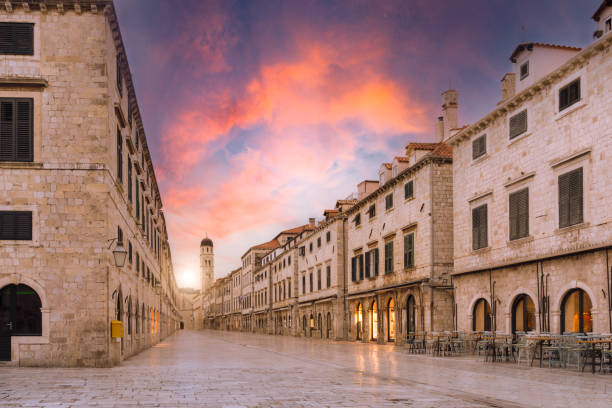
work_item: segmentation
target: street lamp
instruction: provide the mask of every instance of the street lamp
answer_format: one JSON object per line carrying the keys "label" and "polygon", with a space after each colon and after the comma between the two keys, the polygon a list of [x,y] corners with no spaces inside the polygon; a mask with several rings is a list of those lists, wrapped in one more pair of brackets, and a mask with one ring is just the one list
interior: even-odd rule
{"label": "street lamp", "polygon": [[[127,251],[126,250],[123,246],[122,242],[118,241],[116,245],[114,250],[112,251],[115,263],[115,266],[120,268],[124,266],[127,255]],[[114,238],[110,240],[111,244],[109,246],[109,250],[112,245],[112,241],[114,241],[118,239]]]}

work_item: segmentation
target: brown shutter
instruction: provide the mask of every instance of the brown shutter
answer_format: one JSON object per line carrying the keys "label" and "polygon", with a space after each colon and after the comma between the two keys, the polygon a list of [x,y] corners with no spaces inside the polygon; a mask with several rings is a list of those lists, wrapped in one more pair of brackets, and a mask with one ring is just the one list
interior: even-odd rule
{"label": "brown shutter", "polygon": [[371,262],[371,251],[369,251],[365,253],[365,276],[366,278],[370,278]]}
{"label": "brown shutter", "polygon": [[374,276],[378,276],[379,274],[379,250],[380,249],[376,248],[374,250]]}
{"label": "brown shutter", "polygon": [[583,180],[582,167],[569,173],[569,221],[570,225],[578,224],[583,222]]}
{"label": "brown shutter", "polygon": [[480,226],[479,241],[480,247],[483,248],[488,246],[488,228],[487,230],[488,222],[488,216],[487,205],[480,206],[480,223],[479,228]]}
{"label": "brown shutter", "polygon": [[356,257],[352,257],[354,258],[351,258],[351,277],[353,282],[357,281],[356,280]]}
{"label": "brown shutter", "polygon": [[570,225],[569,218],[570,208],[569,203],[570,205],[570,173],[565,173],[567,174],[560,175],[558,179],[559,197],[558,203],[559,209],[559,227],[562,228]]}
{"label": "brown shutter", "polygon": [[16,161],[33,161],[32,136],[32,99],[27,100],[18,100],[16,103],[16,121],[15,125],[16,153]]}
{"label": "brown shutter", "polygon": [[13,101],[9,100],[0,100],[0,161],[12,161],[14,156],[14,109],[15,107]]}
{"label": "brown shutter", "polygon": [[525,189],[519,193],[518,211],[519,229],[519,237],[527,237],[529,234],[529,189]]}
{"label": "brown shutter", "polygon": [[527,110],[524,110],[511,117],[509,121],[509,138],[512,139],[517,136],[527,131]]}
{"label": "brown shutter", "polygon": [[473,245],[473,249],[475,250],[479,248],[478,240],[479,236],[479,226],[480,222],[479,217],[479,213],[478,208],[476,208],[472,210],[472,229]]}
{"label": "brown shutter", "polygon": [[34,25],[30,23],[0,23],[0,54],[17,55],[33,55],[33,29]]}
{"label": "brown shutter", "polygon": [[32,212],[26,211],[2,211],[0,214],[0,240],[32,240]]}

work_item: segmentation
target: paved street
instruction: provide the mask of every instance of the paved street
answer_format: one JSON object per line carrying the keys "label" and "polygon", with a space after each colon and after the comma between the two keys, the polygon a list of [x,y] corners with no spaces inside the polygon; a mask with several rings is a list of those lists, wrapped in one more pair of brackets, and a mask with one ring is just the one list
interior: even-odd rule
{"label": "paved street", "polygon": [[569,371],[486,364],[466,358],[434,358],[410,355],[397,348],[364,344],[326,342],[292,338],[211,331],[184,331],[169,338],[163,343],[124,362],[121,367],[109,369],[58,369],[0,368],[0,407],[42,406],[65,407],[99,406],[224,407],[367,407],[373,406],[446,407],[559,407],[564,406],[609,407],[612,399],[612,375],[579,374]]}

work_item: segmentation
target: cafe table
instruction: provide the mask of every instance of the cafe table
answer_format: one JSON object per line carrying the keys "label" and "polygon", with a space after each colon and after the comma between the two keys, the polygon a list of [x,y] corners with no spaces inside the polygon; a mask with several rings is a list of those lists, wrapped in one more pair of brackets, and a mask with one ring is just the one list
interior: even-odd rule
{"label": "cafe table", "polygon": [[591,358],[592,372],[594,375],[595,371],[595,365],[596,345],[599,344],[612,344],[612,339],[593,339],[589,340],[578,340],[577,343],[589,345],[591,345]]}
{"label": "cafe table", "polygon": [[[539,352],[540,368],[542,367],[543,355],[542,351],[543,343],[547,341],[551,341],[555,339],[554,337],[550,336],[534,336],[532,337],[527,337],[526,340],[529,341],[533,341],[537,342],[536,347],[539,347]],[[531,366],[533,365],[533,361],[535,358],[535,354],[534,352],[531,362]]]}

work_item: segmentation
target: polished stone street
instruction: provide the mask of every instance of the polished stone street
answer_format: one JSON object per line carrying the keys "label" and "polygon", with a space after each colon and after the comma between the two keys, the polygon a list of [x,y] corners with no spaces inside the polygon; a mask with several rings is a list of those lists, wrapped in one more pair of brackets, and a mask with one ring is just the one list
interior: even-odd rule
{"label": "polished stone street", "polygon": [[612,376],[553,369],[517,367],[513,364],[486,364],[471,358],[434,358],[407,354],[400,348],[384,346],[212,331],[183,331],[151,349],[126,361],[119,367],[108,369],[72,369],[0,368],[0,407],[160,406],[167,407],[375,407],[399,406],[420,407],[610,407],[612,399]]}

